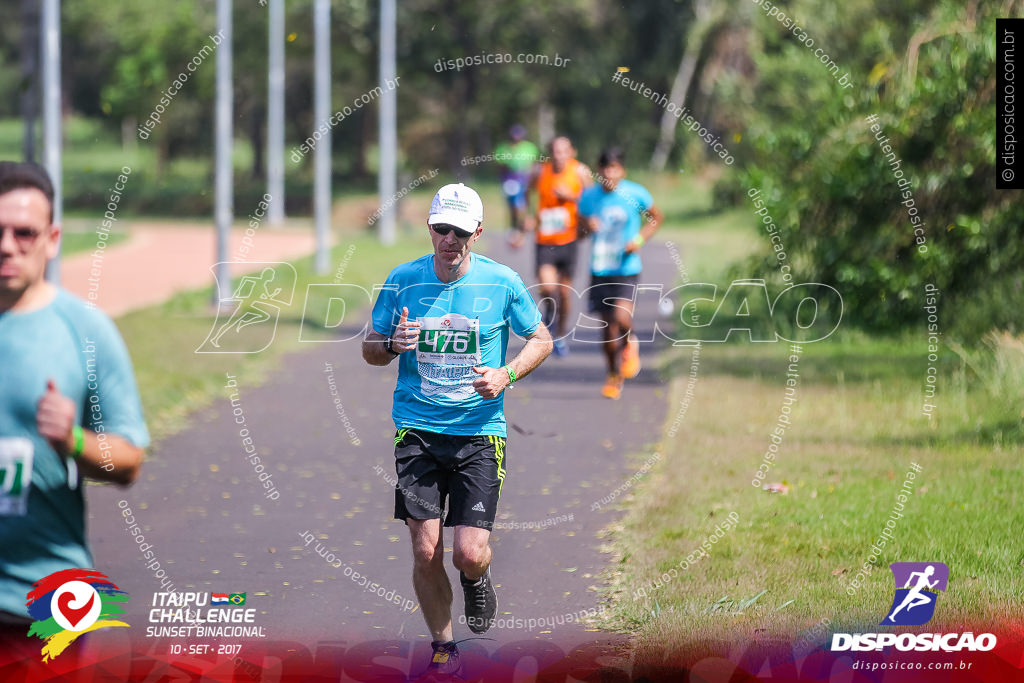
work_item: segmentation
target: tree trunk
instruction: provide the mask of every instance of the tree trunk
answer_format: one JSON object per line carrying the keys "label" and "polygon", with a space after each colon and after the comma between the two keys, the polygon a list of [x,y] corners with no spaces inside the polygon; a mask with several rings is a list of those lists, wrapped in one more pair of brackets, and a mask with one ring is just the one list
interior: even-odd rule
{"label": "tree trunk", "polygon": [[[703,41],[713,33],[708,30],[710,23],[710,4],[708,0],[697,0],[694,5],[695,17],[693,27],[689,32],[681,61],[668,98],[675,106],[676,111],[681,111],[695,74],[699,54],[700,55]],[[659,139],[655,147],[650,163],[650,168],[655,171],[663,171],[675,141],[675,129],[679,118],[666,107],[663,112],[659,130]]]}
{"label": "tree trunk", "polygon": [[253,161],[251,173],[251,177],[255,180],[265,180],[265,142],[263,134],[263,109],[257,105],[253,110],[250,120],[249,132],[250,144],[253,149]]}
{"label": "tree trunk", "polygon": [[542,148],[546,147],[555,136],[556,122],[556,113],[555,109],[548,100],[543,99],[538,106],[538,143]]}
{"label": "tree trunk", "polygon": [[121,126],[122,150],[126,152],[133,151],[137,148],[138,139],[137,134],[137,118],[134,116],[127,116],[122,119]]}

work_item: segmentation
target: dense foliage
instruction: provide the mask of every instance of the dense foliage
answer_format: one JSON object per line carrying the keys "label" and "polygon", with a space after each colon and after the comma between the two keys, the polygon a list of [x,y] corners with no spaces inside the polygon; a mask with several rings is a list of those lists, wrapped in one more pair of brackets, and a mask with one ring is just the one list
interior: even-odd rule
{"label": "dense foliage", "polygon": [[[798,279],[830,283],[843,294],[849,321],[873,329],[892,329],[924,319],[924,287],[928,282],[940,289],[941,332],[973,341],[992,328],[1020,330],[1020,311],[1024,302],[1024,243],[1018,235],[1024,212],[1019,191],[995,190],[995,18],[1008,10],[989,3],[844,3],[841,16],[817,16],[808,30],[843,71],[851,74],[855,87],[843,89],[809,49],[765,16],[754,22],[765,46],[752,50],[758,69],[756,78],[725,85],[743,106],[745,173],[725,182],[720,194],[754,209],[745,194],[749,188],[760,188]],[[811,3],[797,3],[792,11],[811,16]],[[779,273],[775,257],[762,264],[767,273]]]}

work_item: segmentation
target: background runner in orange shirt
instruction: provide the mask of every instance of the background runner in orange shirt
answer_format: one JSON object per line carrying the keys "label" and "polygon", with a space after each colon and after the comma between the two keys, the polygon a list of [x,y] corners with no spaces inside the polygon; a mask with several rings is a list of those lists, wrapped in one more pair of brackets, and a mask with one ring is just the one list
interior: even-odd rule
{"label": "background runner in orange shirt", "polygon": [[582,191],[593,183],[590,169],[575,159],[576,151],[568,137],[560,136],[550,142],[550,160],[538,165],[530,186],[538,194],[537,215],[526,223],[527,230],[536,233],[536,250],[537,278],[541,286],[541,310],[545,324],[555,332],[554,350],[555,356],[565,356],[568,352],[566,341],[570,294],[577,259],[578,241],[578,226],[577,203]]}

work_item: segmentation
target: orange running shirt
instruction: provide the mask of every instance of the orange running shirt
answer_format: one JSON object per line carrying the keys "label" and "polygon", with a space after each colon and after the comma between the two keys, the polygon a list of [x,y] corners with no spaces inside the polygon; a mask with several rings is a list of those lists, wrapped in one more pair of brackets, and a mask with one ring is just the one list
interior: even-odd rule
{"label": "orange running shirt", "polygon": [[561,173],[554,173],[551,161],[543,163],[537,179],[538,205],[537,243],[544,245],[559,245],[571,243],[577,239],[577,227],[578,221],[576,200],[560,201],[555,193],[555,188],[559,187],[564,191],[578,198],[583,188],[578,169],[580,163],[574,159],[569,159]]}

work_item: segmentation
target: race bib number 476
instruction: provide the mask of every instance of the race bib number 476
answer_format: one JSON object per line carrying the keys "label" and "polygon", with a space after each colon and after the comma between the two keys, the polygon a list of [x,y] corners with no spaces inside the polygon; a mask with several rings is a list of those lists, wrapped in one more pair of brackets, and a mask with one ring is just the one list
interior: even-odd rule
{"label": "race bib number 476", "polygon": [[438,353],[443,354],[449,351],[456,354],[476,353],[477,337],[469,331],[437,329],[421,330],[418,349],[425,353]]}
{"label": "race bib number 476", "polygon": [[479,319],[453,313],[445,316],[419,318],[421,325],[416,354],[418,370],[421,377],[421,391],[426,395],[442,395],[455,400],[467,398],[474,394],[471,385],[475,375],[472,368],[481,364],[481,355],[479,333]]}

